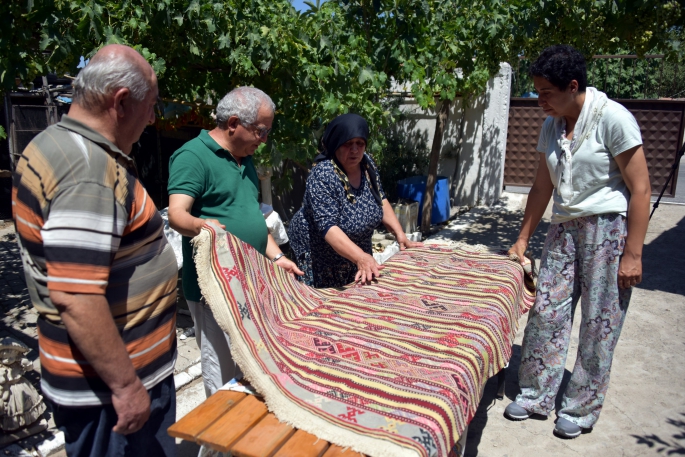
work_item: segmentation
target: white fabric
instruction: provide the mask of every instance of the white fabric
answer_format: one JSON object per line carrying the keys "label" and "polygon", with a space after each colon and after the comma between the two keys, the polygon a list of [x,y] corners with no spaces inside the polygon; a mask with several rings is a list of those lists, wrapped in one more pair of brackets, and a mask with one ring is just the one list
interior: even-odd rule
{"label": "white fabric", "polygon": [[213,394],[232,379],[242,377],[242,372],[233,360],[230,349],[230,340],[217,323],[209,307],[199,302],[187,300],[195,324],[196,340],[201,353],[201,364],[203,381],[207,398]]}
{"label": "white fabric", "polygon": [[559,184],[556,188],[557,192],[565,203],[569,202],[573,198],[572,173],[572,161],[573,155],[588,137],[593,128],[595,128],[600,120],[608,99],[605,94],[589,86],[586,91],[584,103],[575,126],[573,139],[568,139],[563,136],[566,130],[566,120],[562,117],[554,119],[556,129],[562,132],[559,136],[558,140],[560,143],[561,153],[559,159],[559,165],[556,169],[556,177]]}
{"label": "white fabric", "polygon": [[[598,214],[615,213],[626,215],[629,197],[629,193],[614,157],[623,152],[642,144],[640,130],[634,117],[625,107],[608,99],[600,117],[582,115],[590,119],[584,126],[576,126],[583,130],[572,150],[568,188],[564,182],[563,197],[560,188],[562,177],[566,180],[566,175],[559,168],[566,165],[561,163],[563,152],[561,138],[563,126],[561,121],[552,117],[546,119],[541,130],[537,150],[545,154],[550,176],[556,190],[553,195],[554,202],[552,223],[560,223],[580,217]],[[595,90],[594,97],[600,97],[605,94]]]}
{"label": "white fabric", "polygon": [[280,217],[279,213],[273,210],[272,206],[260,202],[260,209],[264,215],[266,224],[269,232],[279,246],[284,244],[289,241],[286,230]]}
{"label": "white fabric", "polygon": [[283,245],[289,241],[286,230],[281,219],[279,215],[276,211],[272,211],[266,218],[266,222],[269,232],[272,236],[278,245]]}

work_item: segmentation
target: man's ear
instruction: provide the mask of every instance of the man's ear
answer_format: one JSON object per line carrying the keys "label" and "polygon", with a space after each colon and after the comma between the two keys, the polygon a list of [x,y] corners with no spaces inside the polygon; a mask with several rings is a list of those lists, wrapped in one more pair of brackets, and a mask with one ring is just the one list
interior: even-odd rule
{"label": "man's ear", "polygon": [[227,121],[226,126],[230,133],[233,133],[237,127],[240,123],[240,119],[236,116],[231,116]]}
{"label": "man's ear", "polygon": [[573,94],[578,92],[579,86],[579,84],[577,80],[573,79],[569,84],[568,88],[569,88],[571,93]]}
{"label": "man's ear", "polygon": [[113,108],[117,111],[117,116],[121,118],[125,116],[125,111],[124,104],[129,102],[130,94],[130,90],[127,88],[120,88],[114,93],[113,98]]}

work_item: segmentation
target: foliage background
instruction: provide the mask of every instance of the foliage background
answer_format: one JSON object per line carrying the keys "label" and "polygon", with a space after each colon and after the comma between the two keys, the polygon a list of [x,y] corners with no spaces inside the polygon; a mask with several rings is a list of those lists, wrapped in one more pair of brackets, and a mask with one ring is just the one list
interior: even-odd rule
{"label": "foliage background", "polygon": [[257,157],[259,164],[278,164],[286,161],[306,170],[315,154],[324,125],[338,114],[354,111],[368,119],[372,131],[369,149],[383,169],[401,166],[399,139],[391,136],[398,112],[382,104],[389,91],[406,92],[425,108],[462,96],[467,99],[483,90],[488,79],[498,70],[500,61],[508,61],[517,69],[520,56],[531,58],[547,45],[562,42],[572,44],[589,57],[595,54],[665,53],[664,80],[674,83],[655,92],[657,72],[652,61],[636,61],[636,77],[606,81],[609,88],[616,88],[616,96],[676,95],[685,88],[680,76],[685,65],[683,39],[685,3],[674,0],[338,0],[310,3],[307,12],[297,12],[287,0],[31,0],[0,3],[0,84],[6,91],[47,72],[76,74],[79,56],[91,57],[105,43],[131,44],[151,63],[159,77],[162,98],[197,103],[194,112],[205,121],[210,120],[208,107],[236,85],[255,85],[271,95],[278,107],[274,131],[266,148]]}

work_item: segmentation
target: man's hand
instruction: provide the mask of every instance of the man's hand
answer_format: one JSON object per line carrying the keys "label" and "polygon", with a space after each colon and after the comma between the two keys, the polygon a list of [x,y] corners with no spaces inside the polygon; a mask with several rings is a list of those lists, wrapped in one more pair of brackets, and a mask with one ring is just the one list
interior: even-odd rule
{"label": "man's hand", "polygon": [[150,401],[149,394],[138,377],[134,383],[112,392],[112,403],[118,417],[117,423],[113,428],[114,432],[124,435],[134,433],[141,429],[150,416]]}
{"label": "man's hand", "polygon": [[220,223],[218,220],[214,219],[205,219],[197,218],[196,223],[197,224],[199,225],[198,230],[198,234],[202,227],[207,223],[211,223],[218,226],[223,229],[225,229],[225,225]]}
{"label": "man's hand", "polygon": [[380,271],[385,267],[382,265],[378,265],[373,256],[365,253],[357,262],[358,271],[355,276],[355,282],[360,282],[363,284],[367,284],[371,283],[375,276],[377,279],[380,275]]}
{"label": "man's hand", "polygon": [[301,277],[305,273],[301,271],[294,262],[290,260],[286,257],[282,255],[274,264],[285,270],[290,274],[296,274]]}
{"label": "man's hand", "polygon": [[641,257],[625,251],[620,260],[618,275],[618,282],[619,288],[626,289],[634,286],[640,283],[642,279],[642,268]]}
{"label": "man's hand", "polygon": [[137,375],[126,348],[112,317],[109,305],[104,295],[94,294],[74,294],[58,291],[50,291],[50,298],[60,314],[69,335],[76,346],[112,392],[112,402],[119,419],[113,430],[118,433],[127,434],[140,430],[150,416],[150,401],[148,393]]}

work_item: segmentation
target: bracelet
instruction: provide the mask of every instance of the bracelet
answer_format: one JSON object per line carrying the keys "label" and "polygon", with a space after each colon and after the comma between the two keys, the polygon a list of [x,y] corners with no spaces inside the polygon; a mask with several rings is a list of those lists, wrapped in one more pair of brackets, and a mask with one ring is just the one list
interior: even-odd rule
{"label": "bracelet", "polygon": [[286,255],[282,252],[278,254],[272,259],[271,258],[272,263],[275,262],[281,258],[285,256]]}

